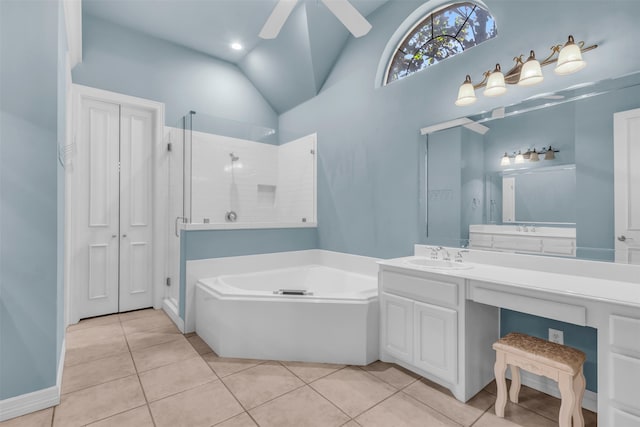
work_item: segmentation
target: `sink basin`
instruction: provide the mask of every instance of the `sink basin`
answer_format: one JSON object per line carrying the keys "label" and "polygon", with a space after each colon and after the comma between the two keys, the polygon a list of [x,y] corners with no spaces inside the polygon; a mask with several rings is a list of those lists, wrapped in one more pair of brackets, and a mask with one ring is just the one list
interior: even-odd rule
{"label": "sink basin", "polygon": [[414,267],[428,268],[437,269],[446,269],[450,270],[457,269],[467,269],[472,268],[472,265],[462,262],[458,262],[450,261],[439,259],[434,259],[423,257],[414,257],[406,260],[405,259],[405,263]]}

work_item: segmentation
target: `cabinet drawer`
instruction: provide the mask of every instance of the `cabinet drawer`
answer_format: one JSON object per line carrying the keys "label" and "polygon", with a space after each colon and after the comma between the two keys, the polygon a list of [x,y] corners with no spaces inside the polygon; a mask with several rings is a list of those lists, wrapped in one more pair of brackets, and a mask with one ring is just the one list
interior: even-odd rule
{"label": "cabinet drawer", "polygon": [[493,239],[493,247],[498,249],[533,252],[542,252],[542,239],[533,237],[525,237],[503,236],[496,235]]}
{"label": "cabinet drawer", "polygon": [[615,401],[626,406],[640,411],[640,402],[638,399],[638,384],[640,384],[640,359],[634,358],[612,353],[610,357],[611,374],[609,377],[609,382],[611,393],[611,398]]}
{"label": "cabinet drawer", "polygon": [[629,318],[613,315],[610,318],[610,343],[614,350],[623,353],[634,354],[640,358],[640,342],[637,337],[640,337],[640,319]]}
{"label": "cabinet drawer", "polygon": [[561,255],[570,256],[575,256],[575,243],[573,239],[549,238],[545,238],[542,240],[543,250],[544,253]]}
{"label": "cabinet drawer", "polygon": [[446,305],[456,307],[458,304],[458,282],[452,280],[451,282],[438,280],[431,278],[408,275],[387,271],[383,271],[382,276],[383,289],[388,292],[401,295],[421,301],[430,302],[440,305]]}
{"label": "cabinet drawer", "polygon": [[469,241],[470,247],[475,248],[491,248],[493,244],[493,239],[492,235],[484,234],[470,233]]}

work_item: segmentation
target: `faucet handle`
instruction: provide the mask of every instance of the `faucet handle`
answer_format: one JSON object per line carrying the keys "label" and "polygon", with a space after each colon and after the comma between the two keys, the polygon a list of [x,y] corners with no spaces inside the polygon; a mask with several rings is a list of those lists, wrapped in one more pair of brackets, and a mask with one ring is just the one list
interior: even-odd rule
{"label": "faucet handle", "polygon": [[437,259],[438,257],[438,253],[440,249],[440,247],[432,247],[431,250],[430,258],[433,259]]}
{"label": "faucet handle", "polygon": [[457,251],[455,258],[455,262],[463,263],[463,253],[467,253],[470,251],[465,249],[464,249]]}

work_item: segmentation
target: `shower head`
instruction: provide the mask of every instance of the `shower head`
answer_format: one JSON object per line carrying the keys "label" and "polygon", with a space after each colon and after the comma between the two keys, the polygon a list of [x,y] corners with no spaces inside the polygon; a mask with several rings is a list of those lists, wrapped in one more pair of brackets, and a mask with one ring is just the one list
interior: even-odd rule
{"label": "shower head", "polygon": [[229,155],[231,159],[232,162],[238,161],[239,160],[239,156],[237,156],[232,152],[233,153],[229,153]]}

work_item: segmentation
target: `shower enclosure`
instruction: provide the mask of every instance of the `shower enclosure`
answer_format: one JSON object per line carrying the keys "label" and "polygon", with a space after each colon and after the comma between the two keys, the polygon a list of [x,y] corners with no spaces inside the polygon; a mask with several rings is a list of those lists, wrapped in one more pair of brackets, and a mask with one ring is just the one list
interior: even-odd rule
{"label": "shower enclosure", "polygon": [[[275,228],[312,227],[316,225],[316,135],[312,134],[293,140],[285,140],[276,129],[219,118],[191,111],[178,119],[175,126],[167,128],[169,184],[169,213],[172,220],[169,230],[169,281],[179,281],[180,249],[181,230],[226,230],[256,228]],[[168,300],[177,306],[172,308],[177,312],[178,286],[170,286]]]}

